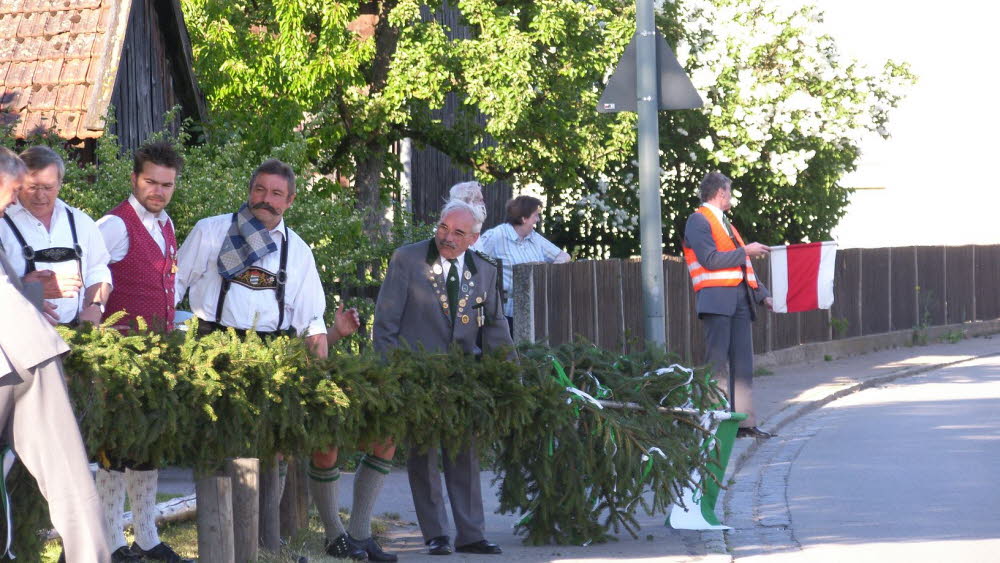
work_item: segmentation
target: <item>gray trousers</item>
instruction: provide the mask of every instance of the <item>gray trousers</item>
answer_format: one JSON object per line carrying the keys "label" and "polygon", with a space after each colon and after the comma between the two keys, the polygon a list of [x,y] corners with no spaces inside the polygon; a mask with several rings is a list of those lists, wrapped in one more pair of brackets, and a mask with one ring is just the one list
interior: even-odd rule
{"label": "gray trousers", "polygon": [[753,355],[751,313],[749,301],[741,298],[733,315],[701,314],[703,324],[706,344],[705,361],[712,369],[713,377],[729,400],[732,412],[747,413],[747,418],[740,422],[740,427],[755,427],[756,423],[752,399]]}
{"label": "gray trousers", "polygon": [[62,539],[68,563],[106,563],[111,560],[104,527],[104,521],[77,421],[72,410],[63,376],[61,359],[56,357],[27,370],[15,366],[15,371],[0,379],[0,426],[8,443],[37,482],[41,492],[48,502],[51,522]]}
{"label": "gray trousers", "polygon": [[475,443],[471,441],[469,446],[459,451],[452,461],[447,448],[441,447],[441,455],[436,447],[423,454],[411,450],[407,463],[409,482],[419,525],[425,542],[435,537],[449,535],[448,517],[442,492],[439,459],[444,469],[444,478],[457,531],[454,545],[461,546],[484,540],[485,524],[481,487],[479,460]]}

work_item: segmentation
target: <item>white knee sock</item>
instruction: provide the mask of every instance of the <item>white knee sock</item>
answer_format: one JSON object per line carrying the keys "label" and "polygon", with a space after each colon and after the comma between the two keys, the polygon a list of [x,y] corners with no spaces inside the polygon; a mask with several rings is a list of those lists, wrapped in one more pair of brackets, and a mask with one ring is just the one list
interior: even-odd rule
{"label": "white knee sock", "polygon": [[308,472],[309,480],[309,488],[324,526],[327,539],[332,541],[346,532],[339,516],[338,495],[338,486],[340,475],[339,469],[335,467],[327,469],[317,468],[310,463]]}
{"label": "white knee sock", "polygon": [[121,547],[127,545],[123,530],[124,525],[123,516],[126,489],[125,488],[125,473],[118,471],[110,471],[103,469],[98,469],[95,477],[95,481],[105,520],[108,544],[112,552]]}
{"label": "white knee sock", "polygon": [[133,529],[135,533],[135,541],[142,549],[147,550],[151,549],[160,543],[156,525],[156,517],[158,513],[156,506],[157,478],[158,470],[140,471],[126,469],[126,480],[127,490],[132,510],[133,522]]}

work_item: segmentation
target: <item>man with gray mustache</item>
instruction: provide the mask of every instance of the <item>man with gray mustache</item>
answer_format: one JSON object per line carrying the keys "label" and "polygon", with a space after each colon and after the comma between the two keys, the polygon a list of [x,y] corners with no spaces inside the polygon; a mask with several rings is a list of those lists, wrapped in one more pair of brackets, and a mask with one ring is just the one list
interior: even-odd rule
{"label": "man with gray mustache", "polygon": [[295,174],[288,164],[272,158],[262,163],[253,173],[249,182],[248,199],[237,212],[201,219],[180,247],[174,297],[178,303],[188,291],[192,312],[200,319],[199,331],[203,333],[231,327],[242,333],[253,330],[263,337],[285,334],[303,337],[311,351],[318,357],[327,357],[327,329],[324,322],[325,297],[311,249],[284,221],[283,216],[295,200]]}

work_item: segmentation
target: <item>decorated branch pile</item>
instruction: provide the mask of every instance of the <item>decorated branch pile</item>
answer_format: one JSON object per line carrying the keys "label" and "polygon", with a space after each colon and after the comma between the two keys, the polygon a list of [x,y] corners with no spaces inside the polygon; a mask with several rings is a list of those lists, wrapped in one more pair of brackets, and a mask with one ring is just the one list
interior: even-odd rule
{"label": "decorated branch pile", "polygon": [[[694,416],[673,407],[706,410],[718,401],[718,392],[703,376],[675,365],[664,353],[653,351],[618,356],[583,342],[552,349],[529,345],[476,360],[455,350],[446,355],[400,350],[384,359],[373,353],[335,353],[322,362],[309,357],[300,339],[243,340],[230,331],[199,337],[194,332],[165,334],[142,331],[129,334],[87,327],[76,331],[60,328],[72,350],[65,363],[70,392],[91,459],[115,458],[166,465],[191,466],[201,473],[216,470],[229,457],[268,457],[277,452],[299,456],[337,444],[347,452],[359,444],[390,436],[412,448],[456,445],[474,435],[498,477],[501,512],[522,515],[517,527],[530,544],[600,542],[622,529],[635,535],[637,509],[664,514],[695,470],[702,470],[714,454],[701,448],[705,435]],[[41,547],[38,531],[47,527],[45,507],[29,474],[20,469],[11,478],[18,554],[29,557]]]}

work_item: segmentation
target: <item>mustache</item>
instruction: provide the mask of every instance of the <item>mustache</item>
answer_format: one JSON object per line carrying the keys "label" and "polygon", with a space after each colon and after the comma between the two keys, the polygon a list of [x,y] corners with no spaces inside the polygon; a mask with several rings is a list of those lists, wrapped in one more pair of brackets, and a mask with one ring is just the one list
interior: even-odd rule
{"label": "mustache", "polygon": [[280,215],[280,213],[272,206],[266,202],[259,202],[251,206],[251,209],[263,209],[268,211],[275,215]]}

